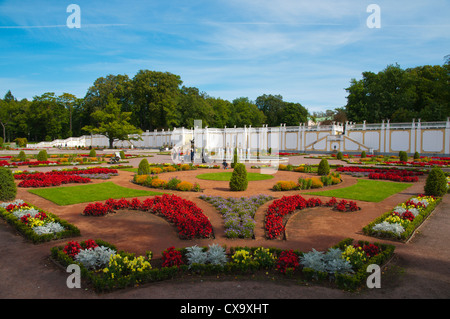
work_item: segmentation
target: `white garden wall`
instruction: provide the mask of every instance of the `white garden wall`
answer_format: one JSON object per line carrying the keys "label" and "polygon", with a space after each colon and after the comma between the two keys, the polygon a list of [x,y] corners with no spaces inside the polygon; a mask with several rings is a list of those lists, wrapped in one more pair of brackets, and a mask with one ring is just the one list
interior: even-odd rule
{"label": "white garden wall", "polygon": [[[396,123],[384,122],[377,124],[356,124],[348,122],[344,124],[306,126],[304,123],[294,127],[287,127],[283,124],[279,127],[269,127],[265,126],[258,128],[247,127],[241,128],[226,128],[222,129],[214,128],[177,128],[173,130],[147,131],[142,134],[139,142],[115,141],[114,145],[119,148],[127,148],[131,146],[135,148],[159,148],[163,146],[174,146],[190,148],[190,141],[194,139],[196,148],[206,148],[209,152],[224,153],[230,154],[231,150],[236,147],[243,152],[249,153],[257,151],[264,153],[271,148],[273,152],[326,152],[339,151],[347,153],[357,153],[363,151],[387,154],[391,153],[396,154],[400,151],[405,151],[410,154],[417,152],[424,154],[450,156],[450,118],[446,121],[440,122],[428,122],[414,121],[410,123]],[[102,135],[90,135],[28,145],[29,148],[78,147],[109,147],[108,140]]]}

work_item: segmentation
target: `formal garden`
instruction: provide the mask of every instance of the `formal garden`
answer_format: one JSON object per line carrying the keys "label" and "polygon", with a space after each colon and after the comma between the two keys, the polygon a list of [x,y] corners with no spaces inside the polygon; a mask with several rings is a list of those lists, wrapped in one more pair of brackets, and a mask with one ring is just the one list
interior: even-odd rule
{"label": "formal garden", "polygon": [[290,280],[294,282],[306,282],[354,291],[362,288],[368,275],[367,266],[373,264],[384,265],[395,255],[395,247],[408,241],[423,222],[435,209],[449,189],[450,177],[443,169],[450,165],[450,158],[406,157],[373,157],[337,154],[317,156],[304,155],[304,159],[315,159],[316,163],[303,163],[299,155],[295,164],[279,165],[275,174],[268,174],[263,167],[234,163],[233,168],[223,168],[220,164],[171,163],[168,155],[156,156],[122,151],[119,164],[109,164],[110,153],[91,151],[84,153],[30,155],[23,151],[16,155],[8,155],[1,158],[0,177],[1,199],[0,216],[31,245],[54,243],[47,253],[53,262],[64,268],[71,264],[79,264],[85,282],[97,292],[109,292],[121,288],[129,288],[171,279],[182,280],[187,277],[200,276],[210,279],[232,277],[250,277],[262,280]]}

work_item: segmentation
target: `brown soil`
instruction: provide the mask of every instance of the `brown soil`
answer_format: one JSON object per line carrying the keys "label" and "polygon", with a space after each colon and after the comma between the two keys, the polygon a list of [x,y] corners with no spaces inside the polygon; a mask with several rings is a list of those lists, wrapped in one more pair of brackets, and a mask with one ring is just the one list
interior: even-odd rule
{"label": "brown soil", "polygon": [[[265,240],[262,225],[265,211],[270,202],[259,208],[256,214],[257,229],[253,240],[236,239],[232,240],[225,238],[222,218],[210,204],[198,198],[201,193],[169,191],[197,203],[213,224],[215,239],[183,240],[178,238],[175,230],[164,220],[151,214],[123,211],[104,217],[88,217],[80,215],[86,204],[59,206],[19,188],[17,197],[53,213],[75,225],[81,230],[82,237],[76,240],[93,239],[102,239],[114,244],[120,250],[142,254],[151,250],[155,257],[170,246],[185,247],[197,244],[203,246],[215,243],[228,246],[256,246],[290,248],[303,251],[324,250],[347,237],[371,241],[385,242],[396,245],[396,256],[382,275],[382,289],[365,289],[358,293],[350,293],[327,287],[301,285],[291,282],[276,282],[268,280],[235,279],[221,280],[202,278],[154,283],[137,288],[123,290],[99,296],[89,289],[68,289],[66,285],[67,273],[53,264],[48,258],[51,247],[65,243],[68,239],[35,245],[26,241],[4,222],[0,220],[0,298],[165,298],[205,298],[209,299],[220,298],[277,298],[288,299],[311,298],[450,298],[450,250],[447,244],[450,236],[449,195],[445,196],[444,200],[408,243],[384,241],[365,236],[361,228],[394,206],[423,191],[424,178],[403,192],[390,197],[379,203],[357,202],[362,209],[356,212],[340,213],[323,206],[293,213],[286,226],[286,240]],[[196,170],[183,172],[164,173],[159,176],[166,180],[175,176],[185,181],[198,182],[203,190],[202,194],[227,197],[266,194],[278,198],[288,195],[301,194],[306,191],[274,192],[270,188],[279,180],[297,180],[301,173],[278,171],[271,180],[250,182],[246,192],[229,192],[228,182],[198,180],[195,176],[206,170]],[[131,183],[133,173],[120,171],[120,175],[109,180],[119,185],[131,188],[148,189]],[[344,187],[356,183],[356,178],[343,174],[344,183],[332,187]],[[156,156],[148,160],[155,162],[169,162],[168,156]],[[289,161],[293,164],[311,161],[302,157],[294,157]],[[131,165],[137,166],[139,159],[130,161]],[[259,172],[255,168],[248,172]]]}

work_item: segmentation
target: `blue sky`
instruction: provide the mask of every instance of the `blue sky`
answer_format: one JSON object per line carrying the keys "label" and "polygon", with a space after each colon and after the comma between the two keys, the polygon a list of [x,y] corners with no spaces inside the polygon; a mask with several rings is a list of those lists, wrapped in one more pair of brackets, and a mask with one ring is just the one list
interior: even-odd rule
{"label": "blue sky", "polygon": [[[281,94],[286,101],[301,103],[311,112],[341,107],[346,104],[346,89],[352,78],[360,79],[363,71],[381,72],[387,65],[397,63],[403,68],[425,65],[443,65],[445,55],[450,54],[450,0],[415,1],[319,0],[314,1],[292,0],[207,0],[93,1],[8,0],[0,2],[0,97],[10,90],[19,99],[28,98],[48,92],[59,94],[66,92],[82,97],[97,78],[111,74],[126,74],[131,78],[141,69],[169,72],[179,75],[184,85],[196,87],[211,96],[231,100],[245,96],[253,100],[263,94]],[[69,14],[66,10],[72,2],[81,8],[81,29],[71,29],[65,24]],[[377,4],[381,10],[381,29],[370,29],[365,22],[370,15],[366,8],[371,4]]]}

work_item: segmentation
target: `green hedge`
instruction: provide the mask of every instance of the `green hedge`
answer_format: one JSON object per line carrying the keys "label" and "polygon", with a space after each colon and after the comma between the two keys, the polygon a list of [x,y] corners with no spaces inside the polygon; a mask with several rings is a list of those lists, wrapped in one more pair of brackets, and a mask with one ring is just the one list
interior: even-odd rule
{"label": "green hedge", "polygon": [[48,216],[53,218],[57,222],[61,224],[65,229],[64,231],[54,234],[47,234],[39,235],[35,233],[32,229],[18,219],[13,214],[9,212],[4,208],[0,207],[0,216],[4,219],[18,231],[22,236],[36,244],[37,243],[47,242],[53,240],[61,239],[71,237],[75,237],[80,236],[80,230],[75,226],[53,214],[49,212],[43,210],[35,206],[28,204],[28,206],[32,207],[44,212]]}

